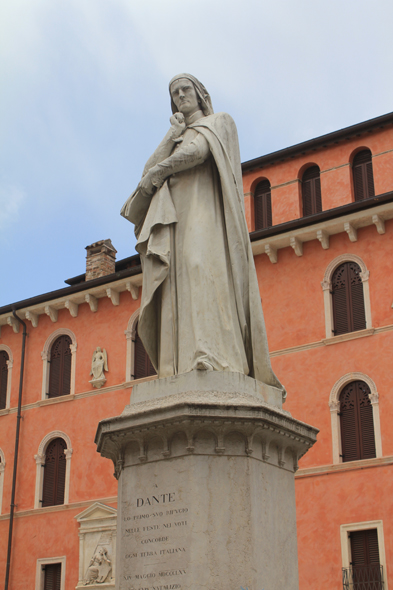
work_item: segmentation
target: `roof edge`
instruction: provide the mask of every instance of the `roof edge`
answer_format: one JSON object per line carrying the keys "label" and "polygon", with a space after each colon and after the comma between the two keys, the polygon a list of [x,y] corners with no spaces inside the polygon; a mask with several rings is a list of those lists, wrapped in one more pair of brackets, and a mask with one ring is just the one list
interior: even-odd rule
{"label": "roof edge", "polygon": [[306,151],[315,150],[325,146],[326,144],[344,140],[352,136],[366,132],[376,127],[382,127],[389,124],[393,124],[393,112],[381,116],[350,126],[294,145],[262,156],[242,163],[242,168],[243,172],[263,167],[265,165],[278,161],[282,161]]}

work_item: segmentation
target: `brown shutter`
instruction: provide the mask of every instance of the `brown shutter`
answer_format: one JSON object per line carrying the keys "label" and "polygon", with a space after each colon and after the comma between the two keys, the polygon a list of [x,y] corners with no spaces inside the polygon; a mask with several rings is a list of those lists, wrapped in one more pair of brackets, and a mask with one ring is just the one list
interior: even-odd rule
{"label": "brown shutter", "polygon": [[138,379],[157,374],[148,356],[141,340],[138,333],[138,323],[136,329],[136,335],[134,345],[134,379]]}
{"label": "brown shutter", "polygon": [[44,581],[44,590],[61,590],[61,563],[56,563],[54,564],[48,564],[44,566],[45,570]]}
{"label": "brown shutter", "polygon": [[63,335],[58,338],[54,342],[51,349],[50,367],[49,388],[48,397],[52,398],[70,394],[71,378],[71,361],[72,357],[71,352],[71,338],[67,335]]}
{"label": "brown shutter", "polygon": [[355,262],[346,262],[339,266],[332,275],[332,294],[333,306],[334,334],[337,335],[359,330],[366,329],[366,324],[363,285],[360,275],[361,269]]}
{"label": "brown shutter", "polygon": [[8,354],[4,351],[0,351],[0,410],[6,408],[7,387],[8,381],[8,367],[7,362],[9,358]]}
{"label": "brown shutter", "polygon": [[359,436],[359,428],[356,409],[357,400],[356,395],[356,388],[354,382],[352,382],[345,387],[341,393],[340,398],[340,422],[341,432],[342,454],[343,462],[353,461],[360,459]]}
{"label": "brown shutter", "polygon": [[374,182],[373,177],[372,158],[371,151],[367,149],[360,152],[355,156],[353,163],[353,173],[354,191],[355,201],[363,200],[375,196]]}
{"label": "brown shutter", "polygon": [[318,166],[312,166],[306,170],[303,176],[302,185],[303,217],[318,213],[322,211],[321,189],[320,178],[320,171]]}
{"label": "brown shutter", "polygon": [[65,441],[61,438],[57,438],[50,442],[47,448],[44,471],[43,491],[42,506],[46,506],[59,505],[64,503],[65,482],[66,462],[64,451],[67,447]]}
{"label": "brown shutter", "polygon": [[345,386],[340,395],[340,419],[343,462],[372,458],[376,457],[374,428],[372,411],[372,407],[370,399],[370,390],[367,384],[362,381],[353,381]]}
{"label": "brown shutter", "polygon": [[262,180],[257,186],[255,190],[254,197],[255,225],[255,230],[267,228],[272,226],[271,190],[270,182],[267,180]]}
{"label": "brown shutter", "polygon": [[380,565],[378,539],[377,529],[369,529],[371,530],[357,531],[350,532],[351,550],[351,555],[352,559],[351,563],[352,567],[361,566]]}
{"label": "brown shutter", "polygon": [[361,459],[376,458],[375,438],[372,405],[369,397],[371,393],[367,384],[361,381],[357,382],[358,407],[359,409],[360,437],[361,451]]}

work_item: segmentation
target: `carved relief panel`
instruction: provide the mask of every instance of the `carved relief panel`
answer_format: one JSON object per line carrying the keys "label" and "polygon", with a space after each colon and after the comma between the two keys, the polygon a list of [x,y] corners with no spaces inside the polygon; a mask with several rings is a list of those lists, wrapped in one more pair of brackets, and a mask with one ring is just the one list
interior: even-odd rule
{"label": "carved relief panel", "polygon": [[76,588],[102,589],[115,587],[115,566],[116,544],[116,523],[117,511],[113,508],[97,502],[76,517],[80,527],[79,532],[80,545],[79,558],[79,579]]}

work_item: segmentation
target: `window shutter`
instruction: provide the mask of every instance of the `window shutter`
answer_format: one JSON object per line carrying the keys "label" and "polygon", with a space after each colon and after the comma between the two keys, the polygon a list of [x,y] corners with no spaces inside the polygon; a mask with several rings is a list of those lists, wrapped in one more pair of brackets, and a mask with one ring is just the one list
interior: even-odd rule
{"label": "window shutter", "polygon": [[272,226],[271,190],[270,183],[268,180],[264,180],[258,184],[255,190],[254,197],[255,225],[255,230],[267,228]]}
{"label": "window shutter", "polygon": [[49,388],[48,398],[53,398],[70,394],[71,380],[71,361],[72,357],[71,352],[71,338],[67,335],[63,335],[56,339],[52,346],[51,351],[50,365]]}
{"label": "window shutter", "polygon": [[380,565],[378,539],[377,529],[369,529],[371,530],[357,531],[350,532],[351,549],[352,559],[351,563],[353,567],[361,566]]}
{"label": "window shutter", "polygon": [[366,328],[366,323],[364,301],[363,284],[360,275],[361,269],[355,262],[346,262],[339,266],[335,271],[332,277],[332,294],[333,306],[334,334],[337,335],[364,329]]}
{"label": "window shutter", "polygon": [[42,507],[47,506],[59,505],[64,503],[65,482],[66,462],[64,451],[67,447],[65,441],[61,438],[57,438],[50,442],[47,448],[44,471]]}
{"label": "window shutter", "polygon": [[340,396],[340,420],[343,462],[372,458],[376,458],[374,426],[371,401],[369,396],[371,392],[367,384],[362,381],[354,381],[346,385]]}
{"label": "window shutter", "polygon": [[0,351],[0,410],[6,408],[7,387],[8,381],[8,367],[7,362],[9,358],[8,354],[4,351]]}
{"label": "window shutter", "polygon": [[306,170],[303,176],[302,185],[303,217],[318,213],[322,211],[321,187],[320,180],[320,171],[318,166],[312,166]]}
{"label": "window shutter", "polygon": [[138,379],[157,374],[148,356],[141,340],[138,333],[138,323],[136,327],[136,332],[134,354],[134,379]]}
{"label": "window shutter", "polygon": [[353,173],[354,191],[355,201],[363,200],[375,196],[374,182],[373,178],[372,157],[370,150],[363,150],[356,155],[353,162]]}
{"label": "window shutter", "polygon": [[340,398],[340,415],[341,437],[343,461],[344,462],[352,461],[360,459],[359,438],[359,427],[357,419],[356,404],[356,390],[354,386],[354,381],[345,387],[341,393]]}
{"label": "window shutter", "polygon": [[359,380],[357,383],[359,410],[360,433],[361,453],[361,459],[375,458],[376,456],[375,440],[372,405],[369,396],[371,392],[367,384]]}
{"label": "window shutter", "polygon": [[49,564],[45,565],[44,586],[44,590],[60,590],[61,586],[61,563],[57,563],[53,564]]}

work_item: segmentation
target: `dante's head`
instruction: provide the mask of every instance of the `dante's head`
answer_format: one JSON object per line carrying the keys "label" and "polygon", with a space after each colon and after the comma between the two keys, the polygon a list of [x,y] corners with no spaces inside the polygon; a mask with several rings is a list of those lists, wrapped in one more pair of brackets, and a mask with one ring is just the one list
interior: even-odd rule
{"label": "dante's head", "polygon": [[214,113],[210,96],[203,84],[197,80],[194,76],[184,73],[176,76],[169,82],[169,87],[171,98],[171,106],[173,114],[179,111],[188,116],[200,109],[207,116]]}

